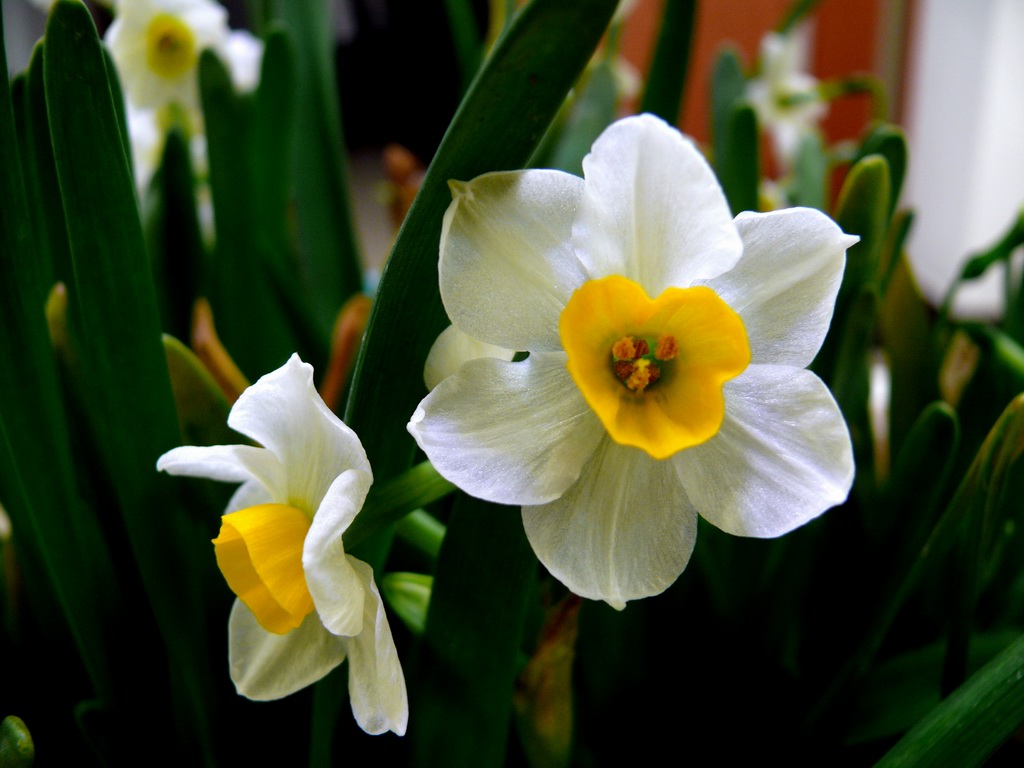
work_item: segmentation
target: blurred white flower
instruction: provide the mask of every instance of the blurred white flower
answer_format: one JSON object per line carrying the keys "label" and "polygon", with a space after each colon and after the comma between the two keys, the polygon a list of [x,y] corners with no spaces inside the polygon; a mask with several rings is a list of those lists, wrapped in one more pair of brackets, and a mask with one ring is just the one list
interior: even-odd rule
{"label": "blurred white flower", "polygon": [[105,35],[105,41],[114,59],[128,101],[140,108],[158,108],[172,103],[186,109],[196,109],[199,105],[197,75],[197,65],[201,51],[210,48],[222,53],[228,37],[227,11],[213,0],[125,0],[118,5],[115,19]]}
{"label": "blurred white flower", "polygon": [[828,106],[819,93],[817,79],[804,71],[802,56],[805,48],[802,36],[797,33],[782,35],[772,32],[762,39],[759,76],[748,81],[746,96],[754,108],[760,123],[771,135],[776,158],[784,171],[790,168],[802,137],[814,129],[827,112]]}

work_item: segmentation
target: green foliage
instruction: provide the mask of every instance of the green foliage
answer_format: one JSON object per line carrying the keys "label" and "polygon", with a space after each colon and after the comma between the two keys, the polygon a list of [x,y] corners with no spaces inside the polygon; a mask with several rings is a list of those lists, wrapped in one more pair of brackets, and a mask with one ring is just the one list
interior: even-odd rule
{"label": "green foliage", "polygon": [[680,111],[685,99],[685,89],[689,67],[697,3],[693,0],[682,0],[665,4],[656,46],[647,79],[640,111],[657,115],[671,124],[677,124],[681,119]]}

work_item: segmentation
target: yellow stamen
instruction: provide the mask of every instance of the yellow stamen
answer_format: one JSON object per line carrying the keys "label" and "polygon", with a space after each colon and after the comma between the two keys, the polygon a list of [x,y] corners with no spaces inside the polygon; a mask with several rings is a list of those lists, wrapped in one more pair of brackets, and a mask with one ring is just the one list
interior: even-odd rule
{"label": "yellow stamen", "polygon": [[274,634],[284,634],[298,627],[314,607],[305,579],[302,563],[303,545],[310,526],[310,518],[298,508],[280,504],[262,504],[223,516],[220,534],[213,542],[218,565],[231,589],[253,613],[260,625]]}
{"label": "yellow stamen", "polygon": [[679,346],[675,337],[671,335],[664,335],[658,338],[655,355],[658,360],[667,361],[675,358],[679,352]]}
{"label": "yellow stamen", "polygon": [[615,342],[612,347],[612,355],[618,360],[634,360],[637,356],[632,337],[626,336]]}
{"label": "yellow stamen", "polygon": [[625,382],[628,388],[641,394],[647,386],[651,383],[651,378],[652,368],[657,371],[656,367],[651,366],[650,361],[645,359],[641,359],[636,361],[632,372]]}
{"label": "yellow stamen", "polygon": [[[668,457],[679,451],[703,443],[719,431],[724,417],[723,383],[739,375],[750,362],[750,350],[742,320],[710,287],[670,288],[652,300],[638,284],[619,275],[586,282],[572,295],[560,318],[560,337],[568,356],[567,368],[586,400],[616,442],[641,448],[658,460]],[[644,342],[644,357],[620,360],[614,349],[627,336],[638,353],[641,339],[657,340],[653,361]]]}
{"label": "yellow stamen", "polygon": [[146,35],[147,49],[147,62],[150,69],[159,76],[169,79],[175,79],[186,73],[195,66],[198,57],[195,38],[190,28],[180,19],[170,14],[164,13],[155,15],[148,26]]}

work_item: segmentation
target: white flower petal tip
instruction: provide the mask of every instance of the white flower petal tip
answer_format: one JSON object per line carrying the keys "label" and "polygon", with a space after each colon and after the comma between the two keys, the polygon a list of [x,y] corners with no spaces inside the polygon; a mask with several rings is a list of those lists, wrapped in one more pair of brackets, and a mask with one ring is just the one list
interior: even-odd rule
{"label": "white flower petal tip", "polygon": [[725,196],[710,166],[691,141],[659,118],[645,114],[614,122],[597,140],[583,162],[585,181],[579,213],[573,225],[573,241],[576,253],[591,278],[620,274],[640,284],[653,298],[669,287],[682,287],[700,279],[712,278],[733,267],[743,250]]}
{"label": "white flower petal tip", "polygon": [[264,50],[263,42],[246,30],[235,30],[230,32],[224,44],[224,51],[234,86],[241,92],[250,92],[255,90],[259,82],[260,71]]}
{"label": "white flower petal tip", "polygon": [[682,482],[690,491],[693,502],[704,518],[724,531],[738,535],[771,539],[796,529],[847,499],[855,474],[850,434],[836,402],[822,381],[810,371],[786,366],[755,365],[726,387],[727,419],[718,435],[706,444],[678,455],[673,460]]}
{"label": "white flower petal tip", "polygon": [[732,270],[702,284],[709,286],[741,316],[745,324],[754,363],[787,364],[802,367],[809,365],[820,348],[831,322],[833,309],[845,266],[847,249],[858,242],[859,238],[845,234],[834,221],[818,210],[806,208],[789,208],[768,213],[742,213],[734,220],[744,245],[743,256]]}
{"label": "white flower petal tip", "polygon": [[521,506],[528,541],[551,574],[580,596],[603,600],[615,608],[665,591],[685,569],[694,546],[698,514],[731,534],[778,537],[846,499],[854,474],[849,432],[827,388],[807,367],[827,333],[849,246],[857,242],[822,213],[805,208],[733,217],[713,172],[692,142],[655,117],[644,115],[618,121],[603,132],[584,161],[584,179],[552,171],[493,174],[451,185],[454,199],[445,216],[440,245],[439,274],[442,300],[456,330],[481,342],[530,353],[519,363],[485,356],[462,361],[454,373],[446,372],[411,416],[407,429],[440,473],[474,497]]}
{"label": "white flower petal tip", "polygon": [[454,326],[472,338],[508,350],[559,350],[558,316],[570,294],[585,276],[571,246],[572,225],[584,180],[552,170],[488,173],[469,182],[450,182],[454,200],[445,213],[440,242],[440,294]]}
{"label": "white flower petal tip", "polygon": [[363,729],[373,733],[405,730],[408,713],[404,678],[370,566],[346,554],[342,536],[362,508],[373,477],[358,436],[329,410],[313,387],[313,369],[294,354],[282,367],[262,377],[239,397],[229,414],[228,425],[259,442],[262,446],[179,447],[159,457],[157,468],[175,474],[242,483],[229,504],[215,548],[218,564],[238,598],[229,619],[229,674],[240,694],[259,701],[284,697],[319,680],[348,657],[354,714]]}
{"label": "white flower petal tip", "polygon": [[375,735],[390,731],[400,736],[405,735],[408,719],[408,701],[404,677],[379,591],[374,581],[371,566],[350,556],[351,565],[362,585],[366,596],[363,605],[363,631],[345,641],[350,660],[349,691],[353,712],[360,727],[368,733]]}
{"label": "white flower petal tip", "polygon": [[674,583],[689,561],[696,540],[697,515],[669,462],[653,462],[642,450],[618,445],[606,438],[594,454],[577,483],[555,501],[541,506],[524,506],[522,511],[527,536],[538,558],[555,577],[579,596],[601,600],[621,611],[628,601],[658,595]]}

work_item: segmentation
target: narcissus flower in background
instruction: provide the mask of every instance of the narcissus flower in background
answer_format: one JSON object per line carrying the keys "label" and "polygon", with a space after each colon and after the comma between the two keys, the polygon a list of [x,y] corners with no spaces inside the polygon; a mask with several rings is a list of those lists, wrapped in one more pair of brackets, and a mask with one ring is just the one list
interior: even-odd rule
{"label": "narcissus flower in background", "polygon": [[115,18],[104,38],[112,54],[128,101],[140,109],[155,108],[173,104],[186,109],[197,109],[199,105],[197,67],[202,50],[209,48],[222,52],[228,40],[227,12],[221,5],[211,0],[127,0],[117,4]]}
{"label": "narcissus flower in background", "polygon": [[807,370],[829,327],[848,247],[856,241],[818,210],[796,209],[732,217],[720,187],[705,160],[688,140],[657,118],[646,115],[618,121],[599,137],[583,164],[586,180],[556,171],[535,170],[487,174],[467,183],[451,182],[454,200],[445,215],[440,246],[440,292],[449,317],[460,332],[497,347],[530,353],[519,363],[487,356],[467,361],[420,402],[408,429],[440,473],[475,497],[521,506],[527,535],[541,562],[572,591],[622,609],[628,600],[659,594],[683,572],[694,546],[698,514],[728,533],[773,538],[801,525],[847,498],[854,472],[850,437],[839,409],[821,379]]}
{"label": "narcissus flower in background", "polygon": [[217,563],[237,598],[229,620],[229,671],[239,693],[252,699],[269,700],[286,696],[320,679],[348,657],[350,702],[357,722],[367,733],[405,732],[408,715],[405,681],[371,566],[345,553],[341,536],[360,510],[373,477],[359,438],[325,406],[313,386],[312,369],[295,355],[281,368],[263,377],[240,396],[230,413],[227,425],[263,446],[239,445],[177,448],[161,456],[156,467],[169,473],[242,483],[230,501],[214,544]]}
{"label": "narcissus flower in background", "polygon": [[783,35],[772,32],[762,38],[759,76],[748,81],[746,95],[757,115],[759,122],[771,135],[776,158],[785,170],[791,167],[802,137],[817,128],[818,122],[827,114],[828,105],[819,92],[818,80],[803,70],[803,37],[797,33]]}

